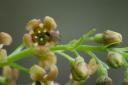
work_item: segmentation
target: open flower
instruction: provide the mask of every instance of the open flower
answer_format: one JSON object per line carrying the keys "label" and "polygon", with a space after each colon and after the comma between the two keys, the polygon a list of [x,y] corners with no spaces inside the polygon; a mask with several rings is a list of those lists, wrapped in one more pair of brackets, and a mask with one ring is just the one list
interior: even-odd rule
{"label": "open flower", "polygon": [[27,27],[28,33],[24,35],[24,41],[27,46],[51,46],[51,42],[52,44],[54,41],[54,45],[58,40],[59,34],[59,31],[55,29],[57,27],[56,23],[53,18],[52,18],[48,16],[46,16],[43,22],[39,19],[33,19],[28,22]]}
{"label": "open flower", "polygon": [[44,20],[44,21],[39,20],[41,19],[33,19],[28,22],[27,27],[28,33],[24,35],[23,40],[24,38],[24,43],[29,47],[34,47],[35,49],[35,51],[34,51],[37,56],[43,56],[43,57],[48,55],[50,51],[49,52],[49,48],[53,47],[54,46],[58,43],[59,37],[59,31],[55,28],[57,27],[56,23],[52,17],[46,16]]}

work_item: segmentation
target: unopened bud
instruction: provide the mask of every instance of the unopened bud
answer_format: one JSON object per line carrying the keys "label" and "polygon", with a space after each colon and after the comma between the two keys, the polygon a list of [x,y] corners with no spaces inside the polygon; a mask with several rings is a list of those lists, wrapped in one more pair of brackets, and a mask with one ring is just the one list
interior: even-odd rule
{"label": "unopened bud", "polygon": [[96,80],[96,84],[94,85],[112,85],[112,81],[110,77],[106,76],[101,76]]}
{"label": "unopened bud", "polygon": [[12,43],[12,38],[9,34],[4,32],[0,32],[0,44],[9,45]]}
{"label": "unopened bud", "polygon": [[95,39],[96,42],[101,43],[105,45],[115,46],[120,44],[122,41],[122,35],[120,33],[108,30],[103,33],[96,34],[94,39]]}
{"label": "unopened bud", "polygon": [[110,66],[114,68],[118,68],[122,66],[123,66],[124,62],[123,56],[119,53],[113,52],[109,52],[107,57],[107,61]]}
{"label": "unopened bud", "polygon": [[48,69],[49,71],[47,75],[45,77],[46,80],[51,80],[49,81],[56,79],[56,78],[58,75],[58,69],[56,65],[51,65]]}
{"label": "unopened bud", "polygon": [[56,22],[55,21],[52,17],[48,16],[46,16],[44,20],[44,28],[48,31],[50,31],[56,28],[57,26]]}
{"label": "unopened bud", "polygon": [[5,49],[0,49],[0,63],[5,62],[7,57],[7,53]]}
{"label": "unopened bud", "polygon": [[82,57],[77,57],[74,64],[73,65],[71,69],[73,79],[77,81],[86,80],[89,76],[89,70],[87,66],[87,65]]}
{"label": "unopened bud", "polygon": [[8,78],[13,80],[17,80],[19,76],[19,71],[16,69],[12,68],[9,66],[4,66],[3,69],[3,75]]}
{"label": "unopened bud", "polygon": [[122,41],[122,35],[120,33],[108,30],[104,32],[104,44],[110,45],[108,44],[116,45],[120,44]]}
{"label": "unopened bud", "polygon": [[35,65],[31,67],[30,70],[30,75],[32,80],[37,81],[42,80],[46,72],[45,71],[43,68],[37,65]]}

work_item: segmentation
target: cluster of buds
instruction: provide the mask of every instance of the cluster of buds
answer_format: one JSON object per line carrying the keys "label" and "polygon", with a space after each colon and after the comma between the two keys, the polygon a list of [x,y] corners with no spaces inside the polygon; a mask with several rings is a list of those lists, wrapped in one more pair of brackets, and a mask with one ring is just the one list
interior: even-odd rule
{"label": "cluster of buds", "polygon": [[[103,33],[96,34],[94,39],[95,39],[96,42],[103,44],[106,46],[112,47],[115,46],[119,45],[122,41],[122,35],[120,33],[108,30]],[[124,58],[123,58],[122,54],[115,52],[109,52],[107,57],[107,61],[108,63],[111,67],[116,68],[123,66],[124,62]]]}
{"label": "cluster of buds", "polygon": [[[16,85],[16,81],[18,77],[19,73],[17,69],[10,68],[12,67],[8,65],[7,65],[3,67],[3,77],[1,77],[0,82],[3,82],[1,83],[0,84],[3,85]],[[10,45],[12,42],[12,38],[9,34],[4,32],[0,32],[0,47],[1,45],[0,50],[0,63],[2,63],[6,62],[7,58],[7,54],[6,49],[3,49],[3,46],[6,45]]]}
{"label": "cluster of buds", "polygon": [[53,18],[48,16],[46,16],[42,22],[40,19],[33,19],[29,21],[27,25],[27,29],[28,33],[24,35],[24,43],[29,47],[35,48],[34,49],[34,54],[38,57],[39,61],[38,60],[39,64],[40,65],[36,65],[32,66],[30,71],[31,79],[36,82],[37,81],[43,82],[45,84],[50,82],[56,78],[58,74],[58,69],[56,65],[57,59],[56,60],[56,56],[52,51],[51,53],[50,48],[55,46],[58,43],[59,39],[59,31],[56,29],[57,25]]}

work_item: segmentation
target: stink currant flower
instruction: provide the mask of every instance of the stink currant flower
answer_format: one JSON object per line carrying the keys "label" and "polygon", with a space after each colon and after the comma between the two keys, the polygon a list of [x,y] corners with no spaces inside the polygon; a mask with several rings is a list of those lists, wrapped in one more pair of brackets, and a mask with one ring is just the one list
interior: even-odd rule
{"label": "stink currant flower", "polygon": [[120,53],[114,52],[109,52],[107,57],[107,61],[110,66],[114,68],[118,68],[122,66],[123,66],[124,62],[124,58],[123,57]]}
{"label": "stink currant flower", "polygon": [[41,23],[41,20],[35,19],[29,21],[27,25],[27,31],[28,29],[29,33],[25,34],[24,38],[25,44],[27,44],[29,46],[35,45],[36,46],[49,46],[52,44],[48,44],[52,42],[56,43],[59,36],[59,31],[54,29],[57,27],[56,26],[56,24],[53,18],[52,18],[48,16],[46,16],[43,23],[42,21]]}
{"label": "stink currant flower", "polygon": [[122,41],[122,35],[120,33],[108,30],[103,33],[100,33],[95,35],[95,41],[99,43],[103,43],[104,45],[108,45],[112,46],[119,45]]}
{"label": "stink currant flower", "polygon": [[82,57],[77,57],[75,60],[75,62],[72,67],[71,70],[73,79],[77,81],[79,81],[86,80],[89,76],[89,70],[87,65]]}
{"label": "stink currant flower", "polygon": [[49,52],[49,48],[55,46],[57,44],[59,37],[59,31],[57,30],[56,29],[57,26],[56,23],[53,18],[52,18],[48,16],[46,16],[43,22],[41,20],[37,19],[30,20],[27,25],[27,27],[28,33],[24,35],[24,38],[23,38],[26,45],[30,47],[34,47],[35,49],[35,54],[39,56],[47,56],[48,53],[49,55],[50,50]]}

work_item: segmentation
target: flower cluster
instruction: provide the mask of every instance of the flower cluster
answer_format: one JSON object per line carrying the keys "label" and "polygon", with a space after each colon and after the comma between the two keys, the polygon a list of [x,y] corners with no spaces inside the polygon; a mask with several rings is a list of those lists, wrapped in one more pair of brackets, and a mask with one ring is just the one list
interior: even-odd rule
{"label": "flower cluster", "polygon": [[[121,44],[123,39],[121,34],[117,32],[109,30],[105,31],[102,33],[98,33],[94,35],[93,35],[96,30],[94,29],[88,32],[78,39],[73,40],[66,44],[58,44],[59,42],[60,34],[55,21],[52,17],[48,16],[46,16],[43,20],[39,19],[33,19],[29,21],[28,22],[26,28],[27,32],[23,37],[23,43],[15,50],[9,55],[7,55],[7,52],[5,48],[4,50],[4,45],[10,45],[12,42],[12,38],[9,34],[4,32],[0,32],[0,67],[1,67],[3,71],[1,76],[0,77],[0,85],[17,85],[16,82],[19,76],[19,71],[21,71],[25,72],[30,75],[32,82],[32,83],[28,85],[59,85],[59,83],[56,83],[55,80],[58,76],[59,72],[57,65],[57,56],[55,55],[61,56],[68,60],[68,61],[70,65],[70,70],[69,81],[65,84],[68,85],[81,85],[89,79],[92,75],[96,74],[97,78],[95,82],[95,85],[112,85],[112,80],[109,76],[108,70],[111,68],[117,69],[121,69],[122,66],[125,70],[124,74],[124,78],[122,84],[123,85],[127,85],[128,83],[128,47],[115,47],[120,45]],[[33,64],[30,68],[26,68],[16,63],[16,61],[31,55],[34,55],[38,60],[38,62]],[[106,62],[102,61],[96,54],[98,52],[105,52],[107,53],[106,58]],[[98,44],[95,45],[86,45],[84,44],[88,41],[92,41]],[[79,52],[85,53],[87,58],[88,55],[89,57],[89,61],[86,60]],[[71,56],[67,53],[71,53],[75,56]]]}
{"label": "flower cluster", "polygon": [[[33,81],[34,79],[35,83],[37,81],[39,81],[43,83],[45,82],[46,83],[51,83],[52,79],[53,80],[57,77],[58,73],[58,69],[56,65],[57,59],[56,60],[56,56],[51,50],[50,52],[50,48],[54,47],[58,42],[59,40],[59,31],[56,29],[57,25],[53,18],[48,16],[46,16],[42,22],[40,19],[34,19],[30,20],[27,24],[27,29],[28,33],[24,35],[24,43],[29,47],[35,48],[34,49],[34,55],[36,55],[38,57],[39,61],[38,60],[38,65],[36,65],[32,66],[30,70],[30,74]],[[37,70],[34,70],[35,69]]]}

